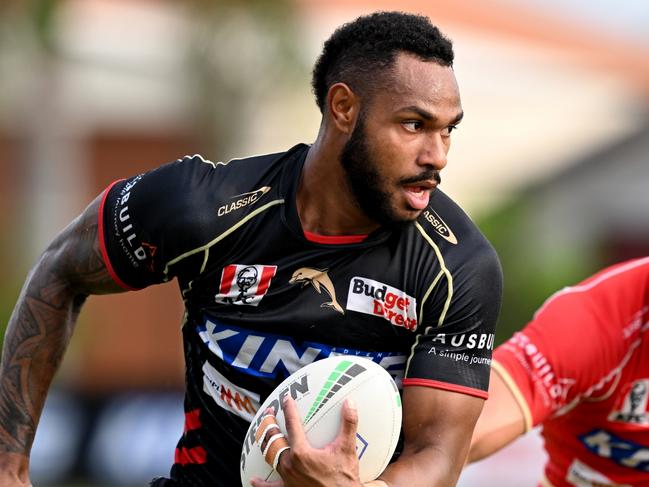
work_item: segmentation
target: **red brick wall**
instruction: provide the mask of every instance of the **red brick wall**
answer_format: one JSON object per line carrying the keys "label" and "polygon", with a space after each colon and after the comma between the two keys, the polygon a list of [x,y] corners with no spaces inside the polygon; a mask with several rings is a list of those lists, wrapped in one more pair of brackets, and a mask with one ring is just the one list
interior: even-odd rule
{"label": "red brick wall", "polygon": [[[74,340],[74,351],[64,369],[65,377],[74,386],[88,392],[111,392],[116,390],[134,388],[160,388],[181,387],[184,375],[180,326],[183,307],[175,281],[140,291],[108,296],[94,296],[89,299],[83,311]],[[88,195],[88,199],[99,193],[113,180],[134,175],[185,155],[201,152],[192,138],[181,134],[144,135],[122,134],[101,134],[89,140],[89,161],[92,178],[92,195]]]}

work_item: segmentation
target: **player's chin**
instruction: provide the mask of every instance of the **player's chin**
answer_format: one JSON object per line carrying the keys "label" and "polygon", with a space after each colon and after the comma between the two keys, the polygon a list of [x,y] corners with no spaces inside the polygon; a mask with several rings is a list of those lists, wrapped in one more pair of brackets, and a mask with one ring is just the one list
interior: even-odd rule
{"label": "player's chin", "polygon": [[421,211],[417,210],[410,210],[408,211],[404,210],[397,213],[394,211],[390,218],[383,222],[383,225],[394,229],[398,229],[408,225],[416,221],[421,213]]}
{"label": "player's chin", "polygon": [[420,209],[416,209],[406,205],[399,213],[395,219],[402,223],[407,223],[412,222],[416,220],[420,217],[424,210]]}

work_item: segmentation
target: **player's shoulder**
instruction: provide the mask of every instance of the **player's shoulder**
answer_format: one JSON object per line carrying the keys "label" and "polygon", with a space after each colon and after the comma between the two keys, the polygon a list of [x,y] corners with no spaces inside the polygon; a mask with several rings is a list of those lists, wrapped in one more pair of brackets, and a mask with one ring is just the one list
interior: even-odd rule
{"label": "player's shoulder", "polygon": [[645,307],[649,290],[649,257],[621,262],[602,269],[574,285],[567,286],[551,295],[543,304],[536,314],[537,315],[561,308],[573,308],[578,305],[591,310],[601,309],[604,315],[608,316],[614,311],[621,311],[626,309],[626,304],[630,305],[629,309],[634,311]]}
{"label": "player's shoulder", "polygon": [[422,213],[416,222],[416,226],[422,237],[442,254],[451,258],[456,255],[463,260],[479,258],[498,259],[494,248],[475,223],[461,207],[447,195],[438,189],[432,193],[429,205]]}
{"label": "player's shoulder", "polygon": [[649,257],[644,257],[621,262],[602,269],[578,284],[575,288],[588,289],[598,289],[609,290],[615,288],[629,288],[633,286],[640,288],[645,289],[649,286]]}
{"label": "player's shoulder", "polygon": [[245,182],[255,178],[253,176],[261,176],[280,162],[289,152],[281,152],[248,156],[229,159],[224,161],[220,160],[211,159],[201,154],[186,155],[177,159],[171,165],[175,167],[176,171],[197,174],[202,174],[208,177],[213,177],[223,182],[227,178],[232,180],[234,184],[238,180]]}
{"label": "player's shoulder", "polygon": [[300,154],[304,147],[300,145],[293,148],[288,151],[243,157],[230,159],[225,161],[213,160],[201,154],[187,155],[180,158],[171,164],[170,176],[176,188],[182,192],[187,200],[199,199],[201,204],[208,202],[220,208],[220,204],[227,205],[233,204],[238,208],[268,193],[271,189],[278,190],[280,176],[287,160],[296,154]]}

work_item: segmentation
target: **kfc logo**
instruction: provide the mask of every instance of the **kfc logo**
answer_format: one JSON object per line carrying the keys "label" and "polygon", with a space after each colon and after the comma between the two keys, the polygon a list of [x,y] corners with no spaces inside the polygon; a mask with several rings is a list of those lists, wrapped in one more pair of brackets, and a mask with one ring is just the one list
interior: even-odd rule
{"label": "kfc logo", "polygon": [[252,265],[241,265],[233,264],[226,266],[223,270],[219,288],[219,292],[215,297],[215,302],[224,304],[245,305],[257,306],[268,290],[270,283],[276,272],[278,266]]}
{"label": "kfc logo", "polygon": [[616,422],[630,423],[645,426],[649,426],[649,407],[648,403],[649,395],[649,379],[641,379],[625,385],[624,392],[609,415],[608,420]]}

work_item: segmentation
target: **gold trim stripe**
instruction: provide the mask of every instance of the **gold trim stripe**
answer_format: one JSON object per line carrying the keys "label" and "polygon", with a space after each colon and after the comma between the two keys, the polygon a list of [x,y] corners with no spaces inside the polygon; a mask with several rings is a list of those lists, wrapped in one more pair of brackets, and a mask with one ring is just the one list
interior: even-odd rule
{"label": "gold trim stripe", "polygon": [[492,370],[498,373],[509,389],[520,408],[523,414],[525,426],[525,433],[531,430],[533,426],[532,415],[526,400],[514,380],[505,368],[500,363],[493,359],[492,364]]}
{"label": "gold trim stripe", "polygon": [[279,200],[274,200],[255,210],[221,234],[206,244],[194,249],[188,251],[173,259],[166,264],[164,271],[164,275],[167,276],[170,266],[175,264],[184,259],[200,252],[205,252],[205,254],[199,275],[204,272],[209,256],[209,249],[214,245],[231,234],[250,220],[259,214],[274,206],[284,203],[284,199],[277,199]]}
{"label": "gold trim stripe", "polygon": [[[446,302],[438,320],[437,327],[442,325],[449,309],[453,294],[453,281],[451,273],[446,267],[442,254],[437,246],[419,223],[415,221],[415,226],[429,244],[434,250],[440,264],[441,270],[432,282],[424,295],[420,304],[418,322],[423,324],[423,311],[424,305],[435,286],[442,277],[446,275],[447,281],[447,288],[448,290]],[[419,343],[422,333],[417,335],[410,352],[406,365],[405,376],[408,377],[410,362]],[[423,333],[427,332],[426,328]]]}
{"label": "gold trim stripe", "polygon": [[[452,275],[446,267],[442,254],[438,247],[418,222],[415,222],[415,226],[431,246],[434,250],[440,264],[441,268],[440,274],[442,273],[447,276],[448,288],[448,292],[446,302],[438,321],[437,327],[441,326],[443,323],[449,308],[453,295],[453,280]],[[419,321],[423,322],[423,310],[424,304],[437,281],[442,275],[438,275],[429,288],[423,298],[420,307],[420,312]]]}

